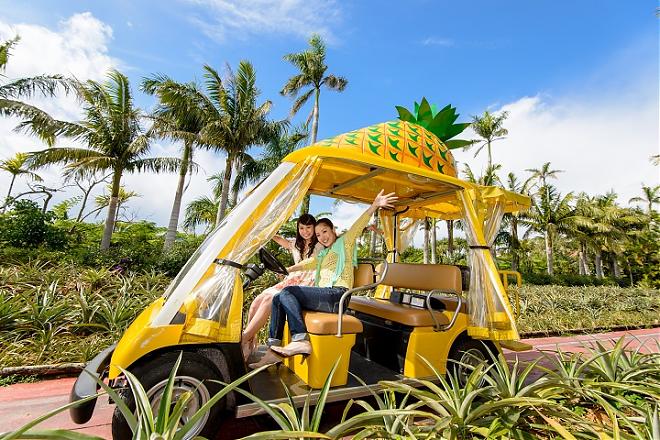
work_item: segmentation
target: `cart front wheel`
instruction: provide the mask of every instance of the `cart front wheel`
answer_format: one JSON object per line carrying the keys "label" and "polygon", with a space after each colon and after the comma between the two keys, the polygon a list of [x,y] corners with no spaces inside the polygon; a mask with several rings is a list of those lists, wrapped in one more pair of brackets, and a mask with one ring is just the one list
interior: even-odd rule
{"label": "cart front wheel", "polygon": [[[187,423],[190,418],[221,389],[221,385],[213,381],[223,380],[214,365],[204,356],[190,352],[183,352],[182,359],[173,384],[172,401],[172,409],[180,396],[187,392],[191,394],[181,418],[180,425]],[[156,357],[130,370],[142,384],[155,417],[157,413],[171,372],[179,356],[179,352],[170,352]],[[225,399],[222,399],[199,419],[183,439],[188,440],[200,436],[207,438],[213,438],[220,426],[220,422],[224,417]],[[113,415],[112,424],[113,440],[128,439],[134,436],[120,410],[116,408]],[[128,388],[124,393],[124,401],[133,412],[136,407],[135,398]]]}

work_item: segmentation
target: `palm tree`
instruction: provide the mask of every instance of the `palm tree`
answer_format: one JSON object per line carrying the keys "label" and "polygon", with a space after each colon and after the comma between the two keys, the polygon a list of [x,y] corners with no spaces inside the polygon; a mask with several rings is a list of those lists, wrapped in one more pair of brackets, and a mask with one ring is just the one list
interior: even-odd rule
{"label": "palm tree", "polygon": [[554,275],[554,257],[553,253],[554,247],[554,241],[557,234],[569,232],[573,229],[575,224],[581,220],[575,209],[571,204],[573,197],[572,192],[562,197],[554,187],[551,186],[547,188],[543,188],[539,196],[532,198],[532,206],[529,212],[521,219],[521,223],[527,226],[528,230],[525,234],[525,239],[532,232],[540,233],[544,236],[546,253],[547,271],[549,275]]}
{"label": "palm tree", "polygon": [[[509,213],[503,215],[503,223],[509,226],[509,231],[506,235],[506,239],[511,257],[511,269],[517,271],[520,264],[520,254],[519,250],[521,245],[518,233],[518,229],[521,213]],[[522,194],[528,194],[529,190],[529,180],[521,183],[513,172],[507,174],[506,188],[511,191]]]}
{"label": "palm tree", "polygon": [[654,187],[646,186],[642,186],[642,197],[637,196],[629,199],[629,203],[647,203],[647,211],[650,215],[654,210],[653,206],[656,204],[660,204],[660,185]]}
{"label": "palm tree", "polygon": [[206,225],[205,233],[212,229],[215,223],[219,204],[218,201],[206,196],[200,196],[189,203],[186,208],[184,222],[184,227],[189,231],[195,231],[197,226]]}
{"label": "palm tree", "polygon": [[[308,120],[312,120],[311,140],[312,144],[316,143],[319,117],[319,100],[322,87],[335,91],[342,92],[349,82],[346,78],[326,73],[328,67],[325,63],[326,49],[324,42],[319,35],[313,34],[309,41],[309,48],[301,52],[284,55],[284,60],[291,62],[300,72],[290,78],[280,92],[284,96],[289,96],[295,99],[290,115],[295,115],[306,102],[314,95],[314,105]],[[306,87],[311,87],[299,97],[298,94]]]}
{"label": "palm tree", "polygon": [[6,41],[0,44],[0,70],[5,70],[9,58],[10,52],[13,46],[17,44],[20,39],[18,35],[13,38]]}
{"label": "palm tree", "polygon": [[30,167],[27,164],[29,157],[28,153],[16,153],[16,155],[12,158],[4,160],[0,163],[0,170],[8,172],[13,175],[12,176],[7,194],[5,203],[2,209],[3,213],[11,198],[12,190],[17,176],[22,175],[33,181],[43,181],[43,179],[37,174],[31,171]]}
{"label": "palm tree", "polygon": [[233,185],[233,191],[237,192],[244,189],[248,184],[257,182],[274,171],[285,157],[300,147],[303,141],[308,135],[304,126],[299,126],[290,131],[286,126],[274,132],[265,145],[258,158],[254,158],[246,153],[242,158],[243,165],[242,169],[238,172]]}
{"label": "palm tree", "polygon": [[196,84],[180,84],[165,76],[156,75],[150,78],[145,78],[142,83],[142,89],[145,93],[158,96],[159,103],[152,115],[154,122],[154,132],[161,137],[182,141],[183,145],[178,181],[163,248],[166,252],[173,244],[177,233],[182,198],[187,174],[194,169],[193,154],[193,149],[202,143],[199,134],[204,126],[205,116],[195,104],[188,99],[191,93],[195,93],[197,89]]}
{"label": "palm tree", "polygon": [[[42,114],[40,111],[33,106],[17,100],[18,97],[28,98],[34,95],[38,92],[44,96],[53,96],[60,86],[65,92],[69,92],[71,85],[71,81],[59,75],[41,75],[35,77],[18,79],[4,84],[0,84],[0,116],[14,116],[24,118],[30,118],[37,117]],[[4,71],[8,63],[12,48],[19,43],[21,37],[17,36],[0,44],[0,71]],[[0,78],[4,78],[4,75],[0,75]]]}
{"label": "palm tree", "polygon": [[555,170],[550,168],[550,162],[545,162],[541,168],[536,168],[526,169],[525,171],[532,173],[532,174],[527,181],[536,181],[536,183],[540,183],[540,187],[548,188],[547,180],[551,178],[553,179],[557,179],[557,174],[563,172],[563,170]]}
{"label": "palm tree", "polygon": [[126,172],[149,171],[153,172],[176,171],[182,162],[177,158],[144,158],[150,147],[150,135],[140,128],[141,111],[133,105],[133,100],[128,77],[113,69],[108,75],[108,81],[102,84],[91,80],[84,82],[76,81],[73,86],[77,95],[83,106],[84,120],[77,122],[70,122],[55,120],[41,110],[37,111],[34,118],[28,119],[19,124],[19,128],[32,133],[52,144],[58,136],[85,143],[87,148],[65,147],[52,148],[32,153],[32,162],[35,167],[58,163],[66,164],[68,175],[87,176],[106,171],[112,171],[111,194],[101,245],[102,250],[109,249],[116,218],[122,176]]}
{"label": "palm tree", "polygon": [[187,205],[184,221],[184,229],[194,232],[197,226],[206,225],[205,233],[214,228],[216,224],[219,202],[222,192],[222,186],[224,182],[224,172],[220,172],[208,177],[207,181],[213,183],[212,192],[212,197],[205,196],[201,196],[195,199]]}
{"label": "palm tree", "polygon": [[488,167],[483,175],[479,177],[476,176],[469,165],[465,164],[463,172],[465,179],[472,183],[474,183],[485,186],[493,186],[498,185],[501,181],[497,173],[502,167],[499,163]]}
{"label": "palm tree", "polygon": [[207,96],[200,92],[194,95],[206,117],[205,124],[200,133],[201,141],[209,148],[223,151],[227,154],[219,209],[217,214],[216,225],[224,218],[227,207],[234,163],[251,146],[265,143],[280,123],[267,121],[267,117],[272,105],[270,100],[258,105],[257,100],[260,93],[256,86],[256,75],[252,64],[245,60],[240,62],[236,74],[229,69],[227,80],[223,81],[217,71],[209,66],[204,66],[205,72]]}
{"label": "palm tree", "polygon": [[[324,42],[319,35],[313,34],[309,41],[309,48],[301,52],[284,55],[284,60],[290,62],[298,69],[298,73],[289,79],[280,92],[284,96],[289,96],[295,100],[291,110],[291,116],[295,115],[313,95],[314,103],[311,113],[307,119],[307,123],[312,122],[311,135],[311,144],[316,143],[317,139],[319,116],[319,103],[321,88],[342,92],[349,82],[346,78],[332,74],[326,74],[328,67],[325,63],[326,49]],[[309,196],[305,195],[301,207],[301,214],[309,212]],[[297,95],[309,86],[309,89],[299,96]]]}
{"label": "palm tree", "polygon": [[626,243],[630,241],[631,233],[642,228],[646,218],[637,210],[621,208],[616,203],[617,194],[612,191],[607,194],[590,199],[590,208],[587,212],[588,218],[591,225],[591,243],[595,256],[595,269],[597,277],[603,278],[602,257],[604,251],[610,258],[611,274],[618,278],[620,274],[617,257],[624,253]]}
{"label": "palm tree", "polygon": [[[96,216],[104,209],[110,206],[112,188],[110,184],[105,189],[104,193],[95,197],[95,209],[91,211],[83,217],[83,219],[93,214]],[[119,190],[117,200],[117,220],[120,214],[125,207],[125,204],[131,199],[137,197],[141,197],[141,195],[134,191],[129,191],[122,185]]]}
{"label": "palm tree", "polygon": [[472,124],[471,126],[475,132],[483,141],[479,146],[474,156],[475,158],[485,146],[487,147],[488,157],[488,168],[492,168],[492,156],[491,145],[494,141],[502,139],[508,134],[508,130],[502,126],[508,116],[508,112],[504,111],[498,115],[485,111],[483,115],[479,116],[473,116]]}

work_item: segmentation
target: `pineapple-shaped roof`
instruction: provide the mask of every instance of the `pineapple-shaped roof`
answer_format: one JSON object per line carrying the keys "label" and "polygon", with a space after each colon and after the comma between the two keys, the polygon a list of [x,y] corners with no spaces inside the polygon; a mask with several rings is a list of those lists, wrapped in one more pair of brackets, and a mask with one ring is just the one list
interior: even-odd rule
{"label": "pineapple-shaped roof", "polygon": [[440,139],[432,133],[419,125],[400,120],[395,120],[369,126],[317,142],[314,146],[355,149],[366,155],[374,155],[389,160],[414,166],[453,177],[457,177],[454,159],[450,151]]}

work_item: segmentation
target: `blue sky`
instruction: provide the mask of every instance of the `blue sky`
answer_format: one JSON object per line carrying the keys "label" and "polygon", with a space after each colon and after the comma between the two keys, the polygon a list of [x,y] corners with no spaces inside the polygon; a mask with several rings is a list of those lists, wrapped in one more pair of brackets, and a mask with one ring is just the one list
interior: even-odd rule
{"label": "blue sky", "polygon": [[[281,59],[285,53],[302,50],[311,32],[320,32],[328,42],[328,71],[346,77],[350,83],[345,93],[322,92],[319,134],[321,138],[396,117],[394,105],[410,106],[423,95],[438,104],[453,103],[466,119],[487,109],[510,111],[510,136],[494,148],[494,160],[519,174],[548,160],[565,170],[560,189],[602,193],[613,187],[622,193],[622,203],[637,193],[642,183],[659,184],[658,169],[648,164],[648,156],[658,153],[658,20],[654,3],[649,1],[467,1],[349,2],[246,0],[113,1],[21,2],[0,0],[0,39],[21,28],[25,41],[34,29],[49,30],[41,37],[47,39],[74,33],[94,46],[85,56],[65,50],[67,38],[50,50],[74,57],[68,67],[88,63],[81,71],[93,78],[102,78],[104,68],[117,67],[129,75],[134,85],[150,73],[164,73],[184,82],[200,77],[203,62],[219,68],[246,58],[255,65],[263,98],[274,101],[273,117],[286,117],[291,102],[277,93],[295,69]],[[40,53],[21,54],[14,76],[39,67]],[[172,202],[167,196],[157,210],[141,207],[143,214],[162,224]],[[457,152],[457,159],[479,169],[484,160],[467,152]],[[609,155],[611,164],[621,165],[618,178],[602,180]],[[198,183],[188,192],[191,199],[204,190],[204,176],[197,176]],[[138,104],[147,109],[153,105],[153,100],[136,92]],[[163,144],[157,148],[176,155],[176,148]],[[9,150],[25,149],[24,142],[9,144]],[[222,167],[220,158],[207,163]],[[149,189],[138,188],[151,200]],[[44,62],[43,69],[59,68]],[[0,150],[0,156],[7,156],[7,148]],[[618,155],[629,157],[623,163]]]}

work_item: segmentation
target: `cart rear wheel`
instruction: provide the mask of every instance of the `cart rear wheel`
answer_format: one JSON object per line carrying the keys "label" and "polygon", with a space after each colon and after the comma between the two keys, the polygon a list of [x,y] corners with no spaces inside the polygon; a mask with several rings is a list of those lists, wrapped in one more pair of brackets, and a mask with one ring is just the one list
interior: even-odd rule
{"label": "cart rear wheel", "polygon": [[[181,363],[176,375],[173,390],[173,406],[176,402],[177,398],[185,392],[190,392],[192,396],[186,406],[181,422],[185,423],[214,395],[221,389],[221,385],[212,381],[222,379],[213,364],[205,357],[196,353],[188,352],[183,352]],[[179,352],[169,352],[152,359],[131,369],[132,373],[139,379],[150,401],[153,413],[156,415],[170,374],[179,356]],[[208,438],[213,438],[220,426],[221,419],[225,417],[225,399],[221,399],[217,404],[200,419],[186,436],[186,440],[201,436]],[[131,439],[133,435],[128,424],[117,407],[113,413],[112,426],[113,440]],[[135,400],[131,391],[128,389],[124,391],[124,401],[131,410],[135,411]]]}
{"label": "cart rear wheel", "polygon": [[496,356],[496,350],[492,344],[486,341],[476,340],[468,337],[457,340],[452,347],[449,354],[447,368],[447,373],[456,375],[462,387],[466,384],[469,376],[476,367],[483,364],[489,365],[493,363],[493,356]]}

